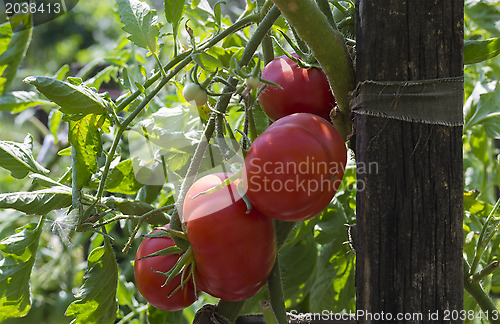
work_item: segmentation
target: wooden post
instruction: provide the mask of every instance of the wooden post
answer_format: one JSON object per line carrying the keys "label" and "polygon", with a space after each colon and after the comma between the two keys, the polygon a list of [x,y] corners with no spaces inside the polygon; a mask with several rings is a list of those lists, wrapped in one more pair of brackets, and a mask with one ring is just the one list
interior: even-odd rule
{"label": "wooden post", "polygon": [[[399,312],[409,317],[397,322],[432,323],[445,322],[445,312],[463,310],[463,274],[462,251],[463,194],[462,127],[409,122],[386,118],[363,115],[355,115],[355,150],[358,167],[358,181],[366,187],[357,193],[357,266],[356,270],[357,310],[377,316],[390,313],[394,320]],[[463,0],[357,0],[356,40],[357,44],[356,75],[358,83],[365,80],[390,81],[418,80],[463,76]],[[376,163],[379,169],[361,173],[360,166]],[[389,322],[366,316],[357,319],[361,322]],[[437,320],[429,317],[439,312]],[[420,318],[416,315],[412,318],[407,314],[422,314]]]}

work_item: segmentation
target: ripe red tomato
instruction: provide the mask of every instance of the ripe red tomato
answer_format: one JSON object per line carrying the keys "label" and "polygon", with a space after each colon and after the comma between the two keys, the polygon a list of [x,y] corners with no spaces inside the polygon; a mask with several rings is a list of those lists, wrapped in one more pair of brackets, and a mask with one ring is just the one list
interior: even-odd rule
{"label": "ripe red tomato", "polygon": [[[136,285],[140,293],[150,304],[159,309],[170,311],[175,311],[183,309],[192,304],[197,298],[194,289],[194,285],[192,279],[188,281],[187,285],[175,292],[172,296],[168,297],[181,283],[180,275],[176,276],[166,286],[162,287],[165,282],[167,277],[152,270],[164,272],[169,271],[175,264],[181,255],[176,254],[151,257],[140,260],[139,259],[150,254],[175,245],[173,239],[166,237],[159,237],[157,238],[145,238],[141,243],[137,251],[135,261],[134,268]],[[160,231],[157,230],[152,233]]]}
{"label": "ripe red tomato", "polygon": [[317,68],[306,69],[301,67],[295,62],[286,56],[281,56],[268,63],[263,70],[262,75],[262,79],[281,85],[282,89],[276,86],[267,85],[265,89],[261,92],[258,98],[260,105],[269,118],[274,121],[284,116],[299,112],[315,114],[330,121],[329,116],[331,109],[337,104],[331,90],[326,76],[323,71]]}
{"label": "ripe red tomato", "polygon": [[274,263],[277,251],[275,234],[272,220],[253,208],[247,215],[247,207],[237,190],[239,180],[226,187],[209,194],[204,194],[192,199],[196,195],[218,185],[230,175],[225,173],[217,173],[202,177],[194,183],[187,193],[183,208],[183,216],[186,223],[187,235],[192,248],[195,261],[195,279],[197,288],[214,296],[230,301],[235,301],[247,299],[257,293],[267,280]]}
{"label": "ripe red tomato", "polygon": [[254,207],[269,217],[287,221],[299,221],[309,219],[317,215],[329,204],[341,182],[347,159],[347,152],[345,144],[341,136],[335,128],[326,120],[315,115],[304,113],[297,113],[282,118],[274,123],[256,139],[250,148],[245,159],[243,180],[247,195]]}

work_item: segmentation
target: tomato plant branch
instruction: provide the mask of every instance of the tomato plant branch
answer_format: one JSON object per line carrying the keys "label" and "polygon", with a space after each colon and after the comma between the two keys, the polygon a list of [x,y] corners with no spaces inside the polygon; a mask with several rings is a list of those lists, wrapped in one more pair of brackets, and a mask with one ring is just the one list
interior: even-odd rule
{"label": "tomato plant branch", "polygon": [[139,230],[142,224],[150,217],[157,214],[173,209],[175,207],[172,203],[172,205],[164,206],[150,211],[142,215],[139,220],[134,229],[134,230],[122,251],[124,254],[128,251],[131,246],[133,241]]}
{"label": "tomato plant branch", "polygon": [[470,277],[472,283],[478,282],[486,277],[491,274],[499,268],[500,263],[497,259],[497,261],[494,261],[480,271],[474,274]]}
{"label": "tomato plant branch", "polygon": [[338,105],[339,111],[334,112],[333,123],[345,140],[351,132],[351,127],[349,103],[349,92],[353,90],[355,86],[355,79],[354,70],[351,58],[346,48],[342,34],[331,26],[327,18],[314,2],[310,0],[272,0],[285,17],[295,29],[300,37],[308,44],[314,56],[318,61],[326,74]]}
{"label": "tomato plant branch", "polygon": [[227,319],[233,324],[240,313],[243,308],[245,301],[230,302],[224,300],[220,300],[220,302],[218,303],[216,308],[218,313]]}
{"label": "tomato plant branch", "polygon": [[[199,142],[194,152],[186,174],[179,190],[179,194],[176,203],[176,207],[177,211],[182,210],[185,198],[188,189],[194,183],[195,177],[198,171],[202,161],[203,155],[204,155],[209,143],[209,139],[210,139],[215,129],[215,117],[212,115],[209,119],[205,127],[202,137],[204,139]],[[172,217],[170,225],[172,229],[177,230],[181,230],[182,224],[177,212],[177,217]]]}
{"label": "tomato plant branch", "polygon": [[129,322],[129,320],[133,319],[136,315],[144,312],[147,311],[148,307],[148,305],[145,305],[141,307],[136,309],[132,307],[131,308],[132,311],[121,319],[117,324],[124,324]]}
{"label": "tomato plant branch", "polygon": [[275,315],[277,320],[279,324],[287,324],[288,322],[286,312],[285,303],[282,285],[281,271],[279,261],[279,257],[277,254],[276,260],[270,274],[268,281],[268,287],[270,295],[270,302]]}
{"label": "tomato plant branch", "polygon": [[261,307],[263,314],[264,319],[266,324],[278,324],[278,322],[276,317],[272,310],[271,306],[268,301],[264,301],[261,303]]}
{"label": "tomato plant branch", "polygon": [[316,0],[316,2],[319,8],[323,13],[326,17],[331,26],[336,30],[337,30],[337,26],[334,19],[332,12],[330,8],[329,0]]}
{"label": "tomato plant branch", "polygon": [[464,258],[464,286],[466,290],[474,299],[480,307],[485,314],[488,314],[488,319],[491,323],[496,324],[500,324],[500,319],[492,314],[498,314],[498,310],[496,306],[492,300],[489,296],[480,285],[480,282],[472,280],[469,274],[471,270],[466,260]]}
{"label": "tomato plant branch", "polygon": [[[276,20],[280,16],[280,12],[276,6],[273,6],[259,24],[257,28],[245,47],[239,63],[239,67],[247,65],[251,60],[255,52],[266,36]],[[219,113],[216,117],[216,138],[224,156],[228,155],[230,150],[225,142],[223,134],[223,114],[225,113],[231,97],[231,95],[226,95],[220,97],[217,103],[216,109]],[[232,76],[228,78],[227,83],[234,87],[236,87],[238,80]],[[228,94],[231,90],[229,86],[225,86],[223,92]]]}
{"label": "tomato plant branch", "polygon": [[98,224],[93,225],[93,227],[98,227],[112,223],[119,220],[138,219],[142,218],[140,217],[142,216],[130,215],[118,215],[114,217],[105,221],[103,221]]}
{"label": "tomato plant branch", "polygon": [[490,232],[491,230],[489,226],[490,223],[495,216],[494,216],[500,207],[500,197],[495,204],[493,208],[489,214],[481,230],[480,235],[478,241],[478,246],[477,246],[472,265],[471,266],[469,275],[473,275],[476,271],[480,261],[482,255],[486,246],[493,237]]}

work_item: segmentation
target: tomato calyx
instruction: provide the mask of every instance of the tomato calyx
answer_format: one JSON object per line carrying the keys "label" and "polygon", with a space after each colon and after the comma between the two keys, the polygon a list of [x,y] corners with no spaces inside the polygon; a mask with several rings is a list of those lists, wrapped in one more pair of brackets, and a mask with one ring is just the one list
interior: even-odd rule
{"label": "tomato calyx", "polygon": [[[137,260],[141,260],[152,257],[167,255],[178,254],[185,252],[182,249],[176,246],[172,246],[166,248],[150,254],[140,258]],[[160,236],[155,236],[158,237],[162,237]]]}
{"label": "tomato calyx", "polygon": [[196,284],[194,274],[195,265],[194,260],[193,252],[190,246],[182,255],[174,266],[169,271],[163,272],[152,269],[151,270],[162,275],[166,277],[165,283],[161,286],[163,287],[170,283],[172,279],[179,275],[181,276],[180,284],[172,291],[169,297],[173,295],[173,294],[187,285],[190,279],[192,279],[194,284],[195,290],[196,293]]}
{"label": "tomato calyx", "polygon": [[[179,290],[184,288],[188,283],[191,278],[192,280],[196,291],[196,284],[194,274],[195,264],[192,250],[190,246],[184,249],[176,245],[173,245],[137,259],[137,261],[159,256],[172,255],[181,255],[180,257],[173,267],[169,271],[165,272],[152,269],[150,270],[166,277],[165,281],[161,287],[165,287],[167,285],[176,277],[180,275],[180,284],[166,297],[170,298]],[[143,236],[146,238],[160,238],[165,237],[172,238],[177,237],[187,241],[187,236],[184,232],[172,229],[169,227],[157,227],[154,231]]]}

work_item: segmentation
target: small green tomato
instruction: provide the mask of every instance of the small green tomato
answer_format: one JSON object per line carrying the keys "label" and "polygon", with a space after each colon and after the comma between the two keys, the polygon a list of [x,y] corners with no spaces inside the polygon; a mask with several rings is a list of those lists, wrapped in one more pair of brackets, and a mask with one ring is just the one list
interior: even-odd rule
{"label": "small green tomato", "polygon": [[196,106],[202,106],[207,102],[208,98],[208,96],[205,90],[201,88],[201,86],[195,83],[189,83],[185,85],[185,86],[182,93],[186,101],[191,102],[195,102]]}
{"label": "small green tomato", "polygon": [[260,86],[260,82],[261,83],[259,78],[254,76],[250,76],[252,77],[248,77],[245,81],[247,87],[251,89],[256,89]]}

